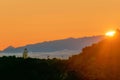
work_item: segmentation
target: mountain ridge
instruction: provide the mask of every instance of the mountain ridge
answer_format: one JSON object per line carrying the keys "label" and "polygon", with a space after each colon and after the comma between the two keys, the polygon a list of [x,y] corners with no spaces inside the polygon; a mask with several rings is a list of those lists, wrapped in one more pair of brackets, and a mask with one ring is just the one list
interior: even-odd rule
{"label": "mountain ridge", "polygon": [[23,51],[25,47],[26,49],[27,47],[30,52],[49,52],[60,51],[65,49],[70,50],[81,50],[83,47],[88,46],[94,43],[98,42],[103,39],[105,38],[102,36],[91,36],[93,37],[89,37],[77,38],[69,38],[57,40],[50,41],[46,41],[39,43],[32,44],[28,44],[28,45],[15,48],[11,46],[8,47],[2,51],[0,52],[3,53],[18,53]]}

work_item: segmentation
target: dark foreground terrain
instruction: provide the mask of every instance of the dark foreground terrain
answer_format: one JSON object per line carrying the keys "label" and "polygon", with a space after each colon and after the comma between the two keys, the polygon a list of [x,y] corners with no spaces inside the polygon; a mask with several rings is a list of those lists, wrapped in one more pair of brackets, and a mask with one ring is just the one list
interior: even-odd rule
{"label": "dark foreground terrain", "polygon": [[68,70],[67,67],[67,60],[52,59],[50,60],[51,59],[44,60],[46,59],[35,59],[31,58],[25,59],[21,58],[17,58],[13,56],[7,57],[6,58],[5,56],[0,58],[0,79],[3,80],[76,80],[75,77],[74,72]]}

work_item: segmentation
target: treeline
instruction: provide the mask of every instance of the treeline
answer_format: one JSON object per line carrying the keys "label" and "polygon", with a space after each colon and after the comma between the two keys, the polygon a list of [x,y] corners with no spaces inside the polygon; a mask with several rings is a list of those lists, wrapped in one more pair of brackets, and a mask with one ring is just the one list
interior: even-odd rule
{"label": "treeline", "polygon": [[120,37],[119,37],[115,39],[112,39],[104,40],[96,44],[91,45],[93,46],[85,47],[80,54],[76,55],[73,56],[69,58],[68,65],[69,69],[73,70],[79,78],[79,80],[120,80]]}
{"label": "treeline", "polygon": [[68,60],[62,60],[54,58],[55,59],[40,59],[30,58],[26,59],[20,58],[16,58],[15,56],[11,56],[7,57],[5,56],[0,58],[0,79],[5,80],[77,80],[77,76],[75,75],[74,71],[69,71],[68,66],[67,68],[67,64]]}

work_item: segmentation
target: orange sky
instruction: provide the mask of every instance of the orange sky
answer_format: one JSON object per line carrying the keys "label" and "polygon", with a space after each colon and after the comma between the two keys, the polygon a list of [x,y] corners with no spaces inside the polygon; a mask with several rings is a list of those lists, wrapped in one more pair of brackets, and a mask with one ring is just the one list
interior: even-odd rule
{"label": "orange sky", "polygon": [[120,0],[0,0],[0,49],[3,49],[8,46],[11,45],[15,46],[15,47],[24,45],[34,43],[51,40],[61,39],[71,37],[79,37],[86,36],[99,35],[104,34],[107,30],[119,28],[120,22]]}

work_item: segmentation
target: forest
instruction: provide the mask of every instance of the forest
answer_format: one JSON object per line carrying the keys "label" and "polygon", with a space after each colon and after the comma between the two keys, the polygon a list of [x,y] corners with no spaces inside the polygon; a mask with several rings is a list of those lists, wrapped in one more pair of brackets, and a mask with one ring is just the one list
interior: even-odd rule
{"label": "forest", "polygon": [[77,78],[74,73],[74,71],[72,71],[68,70],[67,65],[68,60],[62,60],[54,58],[55,59],[43,59],[29,58],[25,59],[18,57],[17,58],[14,56],[7,56],[9,57],[4,56],[0,58],[0,75],[1,79],[6,80],[77,80]]}

